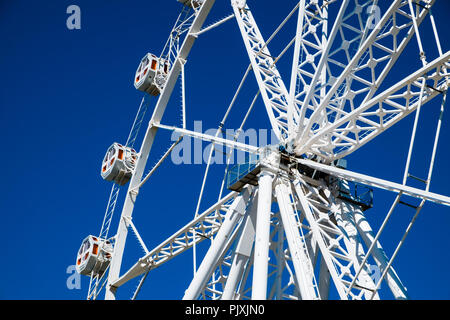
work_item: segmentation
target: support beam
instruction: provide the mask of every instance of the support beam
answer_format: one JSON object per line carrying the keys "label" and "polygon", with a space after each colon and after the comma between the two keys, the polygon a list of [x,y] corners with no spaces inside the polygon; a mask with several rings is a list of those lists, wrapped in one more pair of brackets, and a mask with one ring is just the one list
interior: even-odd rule
{"label": "support beam", "polygon": [[[332,160],[346,156],[362,146],[392,126],[418,108],[419,105],[424,105],[446,90],[450,84],[446,70],[450,65],[450,50],[444,54],[395,84],[388,89],[367,101],[362,102],[359,107],[347,112],[342,110],[338,119],[332,123],[318,130],[298,147],[298,154],[311,151],[323,158]],[[420,92],[420,83],[425,78],[431,83],[432,88],[428,87],[420,99],[416,99]],[[340,150],[331,154],[327,154],[326,150],[331,151],[335,149]],[[353,139],[349,134],[355,133]]]}
{"label": "support beam", "polygon": [[198,36],[221,25],[222,24],[231,19],[234,18],[234,14],[232,14],[220,20],[213,24],[206,27],[199,31],[200,32],[195,33],[195,36]]}
{"label": "support beam", "polygon": [[257,153],[258,147],[253,146],[242,143],[221,138],[217,136],[213,136],[185,129],[174,127],[176,126],[169,126],[161,124],[154,124],[155,127],[168,130],[174,131],[186,136],[190,136],[194,138],[200,139],[204,141],[211,142],[217,144],[223,145],[230,148],[240,150],[246,152],[253,153]]}
{"label": "support beam", "polygon": [[232,263],[221,299],[224,300],[233,300],[235,297],[237,287],[242,277],[245,266],[248,262],[252,253],[255,236],[255,232],[257,208],[257,196],[255,196],[249,214],[245,218],[244,226],[235,250]]}
{"label": "support beam", "polygon": [[220,256],[222,255],[229,238],[238,223],[243,217],[246,214],[250,196],[248,189],[245,189],[235,200],[229,209],[226,215],[225,220],[222,225],[217,234],[205,256],[192,281],[185,293],[183,300],[194,300],[198,298],[209,279]]}
{"label": "support beam", "polygon": [[[294,128],[293,119],[292,117],[293,107],[295,104],[295,99],[297,79],[298,75],[297,76],[298,69],[300,52],[301,48],[301,44],[303,37],[303,30],[305,11],[305,0],[300,0],[299,3],[297,25],[294,52],[294,56],[292,65],[290,86],[289,91],[289,102],[287,115],[288,121],[288,133],[291,138]],[[301,121],[298,126],[302,125]]]}
{"label": "support beam", "polygon": [[288,186],[290,183],[279,178],[275,187],[276,196],[280,210],[280,213],[289,248],[289,250],[294,268],[296,281],[298,285],[301,296],[303,300],[315,300],[320,298],[319,295],[317,285],[315,280],[313,267],[311,257],[308,255],[306,243],[304,236],[300,234],[299,228],[300,228],[293,209],[293,198]]}
{"label": "support beam", "polygon": [[[320,54],[320,59],[316,67],[313,77],[308,85],[309,89],[303,101],[300,115],[299,126],[296,133],[299,137],[302,132],[306,132],[305,127],[305,117],[306,111],[314,94],[317,84],[321,80],[323,80],[323,71],[328,59],[328,55],[336,37],[336,35],[341,27],[342,21],[348,5],[350,0],[345,0],[340,4],[340,8],[329,36],[326,40],[325,47],[322,43],[322,46]],[[292,138],[297,138],[297,136],[293,136]],[[304,129],[305,131],[299,131]]]}
{"label": "support beam", "polygon": [[328,300],[329,296],[330,286],[330,273],[323,257],[321,257],[320,265],[319,278],[319,293],[322,300]]}
{"label": "support beam", "polygon": [[256,226],[255,246],[253,270],[252,295],[252,300],[265,300],[267,296],[268,265],[269,255],[270,226],[272,197],[272,183],[274,178],[274,174],[266,169],[263,169],[260,174],[258,182],[259,182],[259,189]]}
{"label": "support beam", "polygon": [[353,216],[353,207],[348,203],[336,198],[335,203],[337,206],[338,210],[335,210],[334,215],[335,220],[338,227],[343,230],[346,237],[343,238],[344,247],[346,248],[347,256],[350,260],[352,266],[355,271],[361,269],[360,273],[357,279],[358,286],[362,289],[361,296],[365,298],[365,300],[369,300],[372,295],[376,300],[380,299],[378,292],[374,289],[376,285],[369,273],[368,265],[367,261],[363,263],[364,259],[364,251],[355,223]]}
{"label": "support beam", "polygon": [[[319,106],[315,108],[313,113],[309,118],[308,124],[306,128],[300,135],[297,142],[300,150],[308,139],[308,135],[315,137],[310,131],[314,125],[323,114],[334,114],[337,120],[349,110],[353,110],[353,101],[354,94],[342,97],[340,95],[340,89],[344,84],[348,91],[354,90],[364,92],[368,90],[362,104],[371,98],[394,64],[414,33],[414,28],[410,27],[404,38],[395,36],[392,48],[388,49],[384,56],[374,60],[377,64],[382,59],[388,59],[387,65],[383,68],[371,68],[372,64],[367,63],[362,67],[371,70],[370,76],[361,78],[360,73],[356,74],[356,72],[361,70],[360,66],[366,58],[368,53],[373,52],[375,46],[380,45],[376,42],[386,37],[383,26],[390,23],[395,23],[395,27],[400,29],[408,28],[408,24],[400,25],[396,24],[399,19],[395,19],[395,15],[402,14],[401,8],[405,7],[405,2],[401,0],[394,0],[381,19],[365,40],[359,47],[357,52],[353,56],[350,61],[345,61],[345,68],[336,80]],[[356,85],[351,88],[351,84],[356,78],[362,81],[357,81],[359,86],[366,86],[365,90],[356,90]],[[423,9],[418,20],[422,21],[426,14],[427,10]],[[430,1],[429,7],[433,5],[434,1]],[[397,41],[403,39],[401,42]]]}
{"label": "support beam", "polygon": [[322,255],[323,259],[325,262],[332,278],[336,288],[339,295],[342,300],[348,300],[348,298],[345,291],[345,287],[341,280],[341,278],[337,272],[329,247],[325,242],[325,240],[320,231],[319,225],[314,217],[313,213],[310,207],[307,199],[305,194],[299,181],[295,181],[294,185],[297,195],[299,202],[299,206],[306,218],[310,225],[314,238],[318,245]]}

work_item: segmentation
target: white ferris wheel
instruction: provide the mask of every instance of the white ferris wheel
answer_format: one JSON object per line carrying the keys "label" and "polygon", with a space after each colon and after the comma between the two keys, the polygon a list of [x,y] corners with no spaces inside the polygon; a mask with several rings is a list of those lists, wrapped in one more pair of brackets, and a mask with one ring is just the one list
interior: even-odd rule
{"label": "white ferris wheel", "polygon": [[[133,279],[139,279],[132,298],[137,298],[147,275],[170,260],[192,248],[194,259],[194,273],[182,299],[329,299],[331,292],[340,299],[408,299],[409,294],[392,264],[426,201],[450,207],[450,197],[429,191],[438,144],[447,90],[449,84],[450,52],[443,52],[432,9],[436,0],[301,0],[286,8],[286,16],[270,37],[264,39],[252,13],[252,6],[258,6],[258,1],[229,0],[230,15],[206,27],[204,23],[214,4],[215,0],[178,0],[179,11],[161,55],[145,54],[135,74],[134,86],[145,94],[125,144],[115,143],[109,148],[102,162],[101,176],[113,184],[99,235],[86,237],[79,250],[76,263],[78,272],[90,277],[88,299],[114,299],[123,285]],[[190,137],[246,154],[245,161],[234,165],[226,163],[223,181],[215,181],[221,188],[217,199],[202,199],[214,149],[210,150],[197,207],[190,222],[152,249],[147,247],[132,217],[138,196],[146,195],[140,189],[168,157],[183,137]],[[191,130],[186,124],[185,69],[191,49],[204,35],[230,20],[237,22],[249,64],[214,135]],[[402,182],[393,182],[349,170],[344,159],[410,114],[414,117]],[[440,106],[440,116],[435,123],[430,159],[426,177],[415,177],[409,172],[421,110],[431,100]],[[257,147],[238,140],[251,112],[259,107],[264,112],[279,143]],[[247,78],[255,79],[259,91],[244,111],[240,126],[233,138],[221,134]],[[412,218],[398,238],[399,242],[389,257],[379,239],[397,207],[407,205],[413,212]],[[396,196],[378,229],[373,228],[366,217],[366,211],[373,206],[373,187],[390,191]],[[158,132],[168,130],[180,135],[152,168],[146,166]],[[180,82],[182,119],[180,125],[163,124],[163,116],[176,83]],[[126,270],[121,270],[128,231],[135,234],[144,254]],[[269,51],[270,43],[287,22],[295,20],[296,31],[278,56]],[[391,86],[384,85],[397,60],[415,59],[421,64]],[[126,192],[116,234],[109,231],[122,185]],[[139,149],[135,149],[138,133],[144,121],[149,101],[156,102]],[[281,59],[290,59],[290,78],[282,77],[276,64]],[[200,256],[195,250],[201,242],[208,243],[206,253]],[[388,298],[380,294],[381,283],[385,283],[392,295]],[[415,43],[415,55],[404,56],[409,43]],[[423,189],[407,185],[410,179],[422,181]],[[426,20],[432,31],[425,34],[420,30]],[[432,49],[424,46],[424,36],[434,44]],[[380,270],[377,279],[371,275],[374,265]],[[208,210],[199,210],[200,200],[208,204]],[[407,201],[416,198],[416,204]]]}

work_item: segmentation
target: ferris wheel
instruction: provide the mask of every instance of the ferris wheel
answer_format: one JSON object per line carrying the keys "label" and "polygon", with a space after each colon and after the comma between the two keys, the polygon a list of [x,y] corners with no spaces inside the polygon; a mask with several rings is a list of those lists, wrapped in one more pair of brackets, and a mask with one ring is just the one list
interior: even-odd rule
{"label": "ferris wheel", "polygon": [[[429,191],[438,144],[447,91],[449,83],[450,52],[443,52],[432,10],[435,0],[394,0],[381,10],[377,0],[298,0],[272,35],[265,41],[250,7],[258,5],[258,1],[230,0],[230,15],[208,26],[203,26],[215,0],[179,0],[179,13],[161,54],[146,53],[135,72],[134,84],[136,89],[145,93],[126,143],[113,143],[102,160],[101,176],[113,184],[99,235],[86,237],[79,250],[76,263],[78,272],[91,278],[87,299],[97,299],[103,291],[106,299],[115,299],[117,290],[134,278],[140,279],[132,298],[137,298],[144,282],[150,272],[192,248],[194,259],[194,275],[182,299],[302,299],[307,300],[328,299],[332,293],[341,299],[381,299],[380,286],[384,282],[395,299],[408,299],[408,291],[392,265],[426,200],[450,207],[450,198]],[[203,212],[199,210],[214,149],[210,150],[197,207],[191,221],[153,249],[148,249],[131,216],[141,188],[168,157],[184,136],[245,153],[245,161],[236,165],[227,162],[218,200],[208,201],[209,208]],[[230,20],[236,20],[249,65],[214,135],[191,130],[186,126],[185,67],[192,47],[202,34],[219,27]],[[410,114],[415,115],[402,182],[393,182],[349,170],[344,159]],[[441,112],[436,124],[427,178],[418,178],[409,173],[421,109],[430,101],[438,101]],[[238,140],[252,110],[257,107],[258,97],[279,143],[257,147]],[[245,80],[253,74],[259,90],[245,113],[239,129],[232,138],[221,134]],[[397,207],[403,205],[410,206],[415,213],[390,257],[384,251],[380,238]],[[390,191],[397,195],[379,228],[374,229],[366,217],[366,211],[373,207],[373,187]],[[180,135],[151,169],[146,166],[158,130],[167,130]],[[179,78],[181,84],[182,124],[178,126],[161,123],[167,105]],[[419,59],[421,66],[391,86],[386,87],[385,81],[398,60]],[[128,231],[134,233],[144,253],[128,270],[121,270]],[[269,44],[292,18],[296,23],[296,32],[277,57],[270,53]],[[109,233],[121,186],[127,188],[116,234]],[[277,64],[291,47],[293,53],[289,80],[282,77]],[[156,102],[140,148],[134,147],[152,99]],[[421,26],[426,19],[432,28],[433,50],[425,50]],[[204,257],[197,256],[196,247],[208,238],[211,244]],[[415,42],[418,48],[414,57],[404,55],[409,42]],[[423,188],[408,186],[408,179],[421,180]],[[371,277],[373,265],[381,271],[378,278]],[[419,205],[408,203],[404,197],[419,199]]]}

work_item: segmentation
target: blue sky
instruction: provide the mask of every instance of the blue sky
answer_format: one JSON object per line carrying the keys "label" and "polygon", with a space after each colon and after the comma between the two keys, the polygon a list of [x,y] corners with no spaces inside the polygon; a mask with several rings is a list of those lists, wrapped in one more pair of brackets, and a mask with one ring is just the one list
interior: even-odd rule
{"label": "blue sky", "polygon": [[[99,176],[101,160],[112,141],[125,142],[142,95],[132,84],[134,73],[141,58],[147,52],[160,53],[180,8],[176,0],[128,1],[35,1],[0,1],[0,133],[4,139],[1,161],[3,182],[0,186],[0,210],[2,217],[0,240],[2,253],[0,299],[85,299],[89,279],[83,276],[80,290],[66,288],[67,267],[74,264],[79,245],[86,235],[99,233],[111,185]],[[221,27],[201,36],[195,44],[186,69],[188,127],[193,128],[194,121],[202,121],[203,130],[217,127],[249,62],[235,21],[231,20]],[[448,227],[450,223],[450,209],[427,202],[394,265],[413,299],[450,299]],[[150,249],[154,247],[192,219],[205,165],[175,165],[168,160],[142,189],[134,213],[135,224]],[[414,116],[410,116],[347,158],[349,169],[401,183]],[[192,278],[192,253],[186,253],[149,274],[140,298],[153,299],[180,299]],[[411,171],[416,176],[426,176],[440,102],[437,98],[422,111]],[[450,196],[449,177],[450,112],[444,113],[443,124],[431,187],[431,191]],[[271,1],[248,1],[266,39],[294,6],[294,0],[278,1],[275,7]],[[411,209],[404,207],[397,210],[381,239],[387,253],[391,254],[413,214]],[[392,86],[400,75],[404,76],[420,67],[415,38],[385,83]],[[448,20],[450,9],[449,1],[439,0],[433,8],[444,52],[450,49]],[[251,75],[226,127],[236,128],[258,87]],[[387,191],[375,190],[375,207],[366,213],[375,228],[379,226],[395,196]],[[215,165],[212,169],[201,209],[205,209],[216,200],[224,166]],[[163,120],[167,124],[180,124],[180,89],[177,84]],[[148,166],[154,164],[170,143],[170,133],[160,131],[153,147]],[[293,19],[269,47],[275,56],[293,36],[295,24]],[[71,3],[81,7],[81,30],[68,30],[66,9]],[[142,253],[131,235],[128,239],[122,270],[126,270]],[[269,128],[261,99],[246,128]],[[231,13],[229,2],[217,0],[206,25]],[[432,56],[434,44],[428,20],[422,33],[426,51]],[[280,70],[288,85],[292,49],[280,62]],[[137,283],[133,282],[123,287],[117,297],[128,300]],[[110,231],[115,232],[120,209]]]}

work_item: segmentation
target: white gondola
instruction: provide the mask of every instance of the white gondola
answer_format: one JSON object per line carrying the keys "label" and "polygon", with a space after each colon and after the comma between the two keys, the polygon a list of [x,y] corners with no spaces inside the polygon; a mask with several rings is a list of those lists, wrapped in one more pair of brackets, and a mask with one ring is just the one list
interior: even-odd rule
{"label": "white gondola", "polygon": [[83,240],[83,241],[78,252],[76,263],[76,269],[79,274],[88,276],[95,275],[102,275],[108,267],[111,260],[113,249],[112,244],[107,240],[103,239],[90,235]]}
{"label": "white gondola", "polygon": [[161,89],[164,85],[168,73],[170,68],[169,64],[165,59],[161,59],[150,53],[147,53],[142,59],[140,64],[136,72],[134,84],[135,88],[141,91],[146,92],[150,94],[155,96],[159,94]]}
{"label": "white gondola", "polygon": [[179,0],[177,1],[187,6],[196,8],[201,5],[204,1],[202,0]]}
{"label": "white gondola", "polygon": [[137,158],[137,154],[135,150],[131,148],[122,145],[118,143],[114,143],[108,150],[102,162],[101,175],[105,180],[109,181],[113,181],[119,185],[123,185],[127,183],[130,179],[132,175],[135,165]]}

